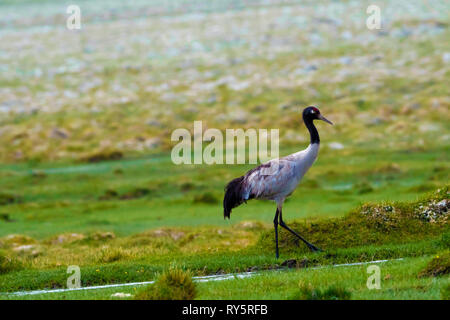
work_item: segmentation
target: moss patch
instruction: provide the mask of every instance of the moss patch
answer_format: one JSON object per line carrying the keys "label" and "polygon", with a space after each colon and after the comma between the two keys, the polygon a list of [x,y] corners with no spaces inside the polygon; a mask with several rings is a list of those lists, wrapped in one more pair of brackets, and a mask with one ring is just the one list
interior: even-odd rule
{"label": "moss patch", "polygon": [[436,255],[427,265],[420,273],[419,276],[420,277],[435,276],[433,277],[446,275],[450,273],[450,251],[449,251],[444,252],[444,253]]}
{"label": "moss patch", "polygon": [[190,272],[183,271],[182,269],[176,268],[172,268],[160,275],[154,284],[146,287],[136,294],[135,299],[140,300],[191,300],[195,298],[197,292],[196,287],[192,280]]}
{"label": "moss patch", "polygon": [[[296,230],[308,240],[324,250],[338,248],[345,248],[366,245],[377,245],[389,243],[404,243],[410,241],[416,241],[437,236],[448,230],[447,212],[440,211],[438,219],[425,219],[422,213],[423,208],[438,208],[437,204],[448,198],[448,188],[442,188],[422,200],[411,203],[397,203],[365,204],[341,218],[328,219],[317,221],[295,221],[287,224],[291,229]],[[281,227],[279,233],[279,243],[281,250],[308,251],[307,247],[301,244],[297,238]],[[273,230],[263,232],[257,245],[261,248],[273,248],[274,238]]]}

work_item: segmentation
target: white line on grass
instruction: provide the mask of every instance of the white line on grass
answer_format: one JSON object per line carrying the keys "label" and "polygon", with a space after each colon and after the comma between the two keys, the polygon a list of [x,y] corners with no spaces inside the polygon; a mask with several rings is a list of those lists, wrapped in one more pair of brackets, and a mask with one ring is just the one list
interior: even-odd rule
{"label": "white line on grass", "polygon": [[[155,283],[152,281],[145,281],[143,282],[137,282],[118,284],[103,285],[84,287],[77,288],[55,289],[44,290],[26,291],[22,291],[10,293],[5,294],[20,296],[53,293],[87,290],[104,289],[118,287],[137,286],[141,286]],[[261,274],[261,272],[242,272],[244,273],[201,276],[193,277],[194,282],[199,282],[220,281],[234,279],[241,279],[251,277],[251,276]],[[391,261],[396,261],[403,260],[403,257],[398,259],[388,260],[377,260],[365,262],[360,262],[341,264],[337,264],[329,266],[321,266],[309,268],[306,269],[320,269],[330,267],[336,267],[355,266],[369,264],[383,263]]]}

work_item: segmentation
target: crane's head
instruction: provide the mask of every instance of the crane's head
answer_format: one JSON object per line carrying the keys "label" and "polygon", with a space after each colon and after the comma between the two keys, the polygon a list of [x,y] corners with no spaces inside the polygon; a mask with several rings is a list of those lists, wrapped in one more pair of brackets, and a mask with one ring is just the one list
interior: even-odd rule
{"label": "crane's head", "polygon": [[303,110],[303,120],[305,121],[322,120],[332,125],[334,124],[322,115],[321,114],[318,108],[314,106],[309,106]]}

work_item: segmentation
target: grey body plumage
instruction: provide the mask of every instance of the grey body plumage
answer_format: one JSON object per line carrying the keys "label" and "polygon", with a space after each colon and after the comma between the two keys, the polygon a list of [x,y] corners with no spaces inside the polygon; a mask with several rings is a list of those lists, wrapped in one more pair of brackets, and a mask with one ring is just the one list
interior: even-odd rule
{"label": "grey body plumage", "polygon": [[304,109],[303,114],[303,120],[310,133],[311,143],[306,149],[282,158],[271,160],[249,171],[244,175],[233,180],[228,183],[225,188],[225,194],[223,203],[224,211],[224,218],[230,218],[232,209],[249,200],[254,199],[274,200],[277,204],[277,209],[274,221],[276,244],[276,256],[279,257],[278,248],[278,224],[285,228],[307,244],[311,250],[315,251],[320,250],[285,225],[282,219],[282,207],[286,198],[292,194],[305,174],[312,165],[316,159],[319,151],[320,141],[317,130],[313,123],[314,120],[322,120],[332,124],[332,123],[321,115],[319,110],[315,107],[309,107]]}

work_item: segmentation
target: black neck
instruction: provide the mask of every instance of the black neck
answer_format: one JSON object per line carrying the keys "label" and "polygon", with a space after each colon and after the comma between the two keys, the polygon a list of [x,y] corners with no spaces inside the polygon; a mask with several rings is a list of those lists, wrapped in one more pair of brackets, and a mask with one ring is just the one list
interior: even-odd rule
{"label": "black neck", "polygon": [[320,142],[320,140],[318,132],[314,124],[312,119],[308,118],[306,119],[304,119],[305,124],[308,129],[310,133],[310,143],[312,144],[316,143],[319,144]]}

